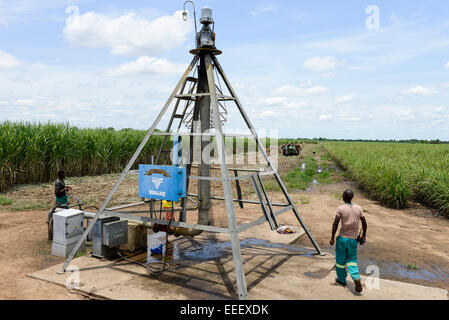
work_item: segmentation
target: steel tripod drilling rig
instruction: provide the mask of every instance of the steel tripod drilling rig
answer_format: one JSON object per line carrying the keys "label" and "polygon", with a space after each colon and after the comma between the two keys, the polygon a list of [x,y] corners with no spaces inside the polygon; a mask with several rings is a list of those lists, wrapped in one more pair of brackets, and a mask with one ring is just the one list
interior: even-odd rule
{"label": "steel tripod drilling rig", "polygon": [[[177,236],[195,236],[203,232],[223,233],[230,235],[239,299],[248,298],[239,237],[239,233],[266,222],[271,230],[278,228],[277,216],[287,212],[293,212],[318,253],[321,254],[321,250],[304,222],[264,147],[217,58],[222,52],[215,47],[214,21],[211,8],[202,8],[200,20],[202,27],[195,37],[195,48],[190,51],[194,56],[190,64],[122,173],[69,255],[60,272],[64,272],[99,218],[114,217],[130,221],[138,221],[155,230],[159,228]],[[266,163],[266,167],[259,170],[248,168],[229,168],[226,160],[225,137],[230,136],[223,132],[223,125],[226,120],[227,112],[224,101],[233,102],[249,131],[248,139],[254,139]],[[139,196],[142,201],[113,208],[107,208],[108,204],[121,183],[132,167],[151,135],[164,135],[163,142],[154,163],[150,165],[139,164]],[[234,203],[243,208],[244,204],[261,206],[262,214],[257,220],[237,225]],[[211,200],[225,202],[228,227],[223,227],[210,225],[209,218]],[[177,220],[156,218],[154,214],[154,204],[163,200],[180,201],[180,206],[171,210],[178,213]],[[285,200],[280,203],[272,202],[267,193],[261,177],[271,176],[279,186]],[[174,151],[171,166],[160,166],[159,161],[167,140],[171,136],[175,136],[173,147]],[[257,200],[242,199],[239,180],[248,179],[255,189]],[[178,158],[178,137],[189,139],[189,159]],[[142,216],[133,215],[121,209],[144,204],[149,205],[148,215]],[[173,108],[165,132],[155,131],[161,120],[168,111],[173,101]],[[201,161],[193,165],[194,137],[200,137]],[[211,195],[211,182],[221,182],[223,193],[221,197]],[[213,155],[218,155],[218,165],[214,167],[210,163],[211,149],[207,149],[212,140],[217,145]],[[187,223],[187,213],[198,211],[197,224]],[[193,180],[198,180],[198,194],[190,193]],[[235,183],[238,198],[234,200],[230,181]],[[187,20],[186,4],[192,1],[185,1],[183,19]],[[212,170],[218,170],[218,176],[211,175]],[[189,129],[183,133],[181,128],[182,124]],[[197,170],[197,176],[192,175],[192,168]],[[221,81],[225,86],[226,90],[221,89]],[[174,130],[176,120],[180,123]]]}

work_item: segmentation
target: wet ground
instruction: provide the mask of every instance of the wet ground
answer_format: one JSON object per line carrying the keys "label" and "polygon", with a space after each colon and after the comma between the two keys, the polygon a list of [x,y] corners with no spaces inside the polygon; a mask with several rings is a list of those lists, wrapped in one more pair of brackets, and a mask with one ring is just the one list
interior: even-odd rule
{"label": "wet ground", "polygon": [[[432,263],[424,267],[419,267],[412,264],[404,264],[397,262],[377,260],[372,258],[359,257],[358,261],[360,274],[368,276],[377,274],[381,278],[399,280],[410,280],[413,282],[422,283],[427,281],[430,286],[434,282],[449,282],[449,270],[436,264]],[[210,239],[199,241],[182,238],[179,240],[170,240],[167,261],[172,264],[186,264],[202,262],[220,259],[232,255],[231,242],[223,242]],[[294,254],[307,257],[312,257],[317,251],[295,245],[281,244],[272,243],[268,241],[260,239],[250,238],[241,241],[241,248],[261,247],[283,249]],[[146,260],[147,263],[160,263],[165,260],[161,255],[147,255]],[[317,273],[304,274],[309,277],[318,278],[325,277],[330,270],[322,270]],[[333,249],[329,247],[324,252],[334,253]],[[363,246],[358,250],[363,252]]]}
{"label": "wet ground", "polygon": [[[208,261],[226,257],[232,254],[231,242],[223,242],[212,239],[210,239],[199,241],[183,238],[178,241],[176,240],[170,242],[168,246],[168,252],[167,261],[171,263],[177,263],[200,262]],[[241,248],[261,247],[270,248],[282,249],[295,254],[307,257],[311,257],[316,254],[316,251],[306,248],[293,245],[274,243],[261,239],[249,238],[240,241]],[[149,263],[160,263],[164,261],[164,256],[158,255],[151,255],[151,253],[147,255],[146,262]]]}
{"label": "wet ground", "polygon": [[407,265],[395,262],[380,261],[367,258],[360,258],[358,262],[360,271],[364,274],[367,275],[371,274],[374,270],[372,266],[378,267],[380,277],[384,278],[400,280],[417,280],[421,282],[427,282],[431,285],[432,282],[449,282],[449,270],[446,270],[442,267],[435,264],[429,264],[429,267],[419,267],[412,265]]}

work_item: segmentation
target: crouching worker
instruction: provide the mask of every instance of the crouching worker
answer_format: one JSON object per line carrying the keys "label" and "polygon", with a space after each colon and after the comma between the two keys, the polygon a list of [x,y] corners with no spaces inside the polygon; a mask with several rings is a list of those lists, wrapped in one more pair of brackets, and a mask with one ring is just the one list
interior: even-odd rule
{"label": "crouching worker", "polygon": [[356,292],[362,292],[362,287],[361,280],[358,269],[357,256],[359,221],[362,222],[363,233],[360,241],[363,244],[366,240],[367,223],[361,207],[351,203],[354,196],[353,190],[346,190],[343,194],[343,199],[345,203],[337,208],[335,218],[332,229],[332,236],[330,241],[330,245],[334,245],[335,241],[335,235],[337,231],[340,220],[341,222],[341,226],[339,235],[336,241],[336,271],[337,275],[336,282],[344,286],[346,285],[347,272],[346,268],[347,268],[353,281],[354,281]]}
{"label": "crouching worker", "polygon": [[58,170],[58,178],[55,183],[56,207],[68,207],[68,199],[67,192],[72,190],[72,188],[68,186],[66,186],[64,181],[65,177],[65,172],[64,170],[60,170],[59,172]]}

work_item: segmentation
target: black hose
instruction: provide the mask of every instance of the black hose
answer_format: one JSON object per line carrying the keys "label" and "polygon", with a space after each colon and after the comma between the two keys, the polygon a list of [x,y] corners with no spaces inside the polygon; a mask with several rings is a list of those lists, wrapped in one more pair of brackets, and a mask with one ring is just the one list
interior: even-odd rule
{"label": "black hose", "polygon": [[149,265],[138,261],[127,258],[120,253],[120,249],[117,249],[117,254],[123,259],[132,263],[134,263],[142,266],[147,269],[147,270],[150,274],[154,276],[158,276],[162,274],[163,272],[169,268],[169,264],[164,261],[164,265],[162,269],[156,270]]}
{"label": "black hose", "polygon": [[117,253],[120,257],[129,262],[137,264],[143,266],[151,275],[155,276],[159,276],[166,270],[171,266],[167,263],[168,243],[168,231],[171,224],[172,219],[170,219],[168,225],[166,233],[166,246],[164,260],[162,269],[156,270],[153,268],[147,263],[147,264],[134,260],[125,257],[120,253],[120,249],[118,247],[117,252]]}

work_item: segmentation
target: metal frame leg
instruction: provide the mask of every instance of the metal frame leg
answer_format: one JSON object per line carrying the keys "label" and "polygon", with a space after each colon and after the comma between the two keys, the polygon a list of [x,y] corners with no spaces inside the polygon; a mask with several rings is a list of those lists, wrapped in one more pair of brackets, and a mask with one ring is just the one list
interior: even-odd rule
{"label": "metal frame leg", "polygon": [[[239,201],[239,206],[242,210],[244,207],[242,200],[241,202],[242,198],[242,194],[239,179],[237,179],[235,181],[236,184],[237,198]],[[237,178],[238,178],[238,171],[236,170],[234,170],[234,176]]]}
{"label": "metal frame leg", "polygon": [[314,238],[305,224],[290,197],[287,190],[283,184],[276,170],[273,166],[264,148],[264,147],[257,134],[241,104],[235,92],[232,87],[216,57],[214,55],[212,58],[214,63],[216,67],[232,97],[233,97],[238,109],[252,134],[255,138],[259,147],[259,149],[262,154],[267,162],[270,169],[275,172],[275,177],[282,190],[284,195],[289,203],[292,205],[292,209],[297,218],[301,225],[304,229],[307,235],[313,244],[318,253],[321,254],[321,250],[319,246],[316,242]]}
{"label": "metal frame leg", "polygon": [[260,202],[261,207],[264,215],[266,219],[269,223],[271,230],[275,230],[275,226],[271,216],[269,212],[267,210],[264,199],[263,199],[261,191],[254,176],[251,176],[251,179],[257,195]]}
{"label": "metal frame leg", "polygon": [[280,186],[282,191],[288,202],[292,207],[292,209],[296,217],[300,223],[302,227],[311,241],[315,248],[319,254],[323,254],[318,244],[315,240],[310,231],[303,220],[296,207],[293,203],[289,195],[285,186],[280,178],[278,173],[277,172],[274,174],[275,178]]}
{"label": "metal frame leg", "polygon": [[227,163],[226,162],[226,157],[224,140],[217,99],[214,75],[214,68],[211,57],[208,53],[205,56],[207,76],[208,80],[212,113],[216,130],[218,131],[216,135],[218,154],[220,162],[221,173],[226,205],[226,209],[228,220],[233,256],[235,270],[239,297],[239,299],[244,300],[248,299],[247,289],[241,253],[240,243],[237,229],[237,225],[235,216],[233,200]]}
{"label": "metal frame leg", "polygon": [[276,229],[279,228],[279,225],[275,216],[273,207],[269,198],[262,180],[259,174],[257,174],[257,178],[261,187],[261,190],[265,198],[270,212],[269,213],[273,222],[274,226]]}

